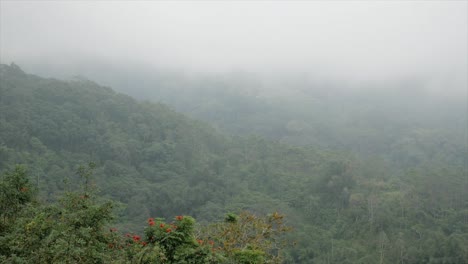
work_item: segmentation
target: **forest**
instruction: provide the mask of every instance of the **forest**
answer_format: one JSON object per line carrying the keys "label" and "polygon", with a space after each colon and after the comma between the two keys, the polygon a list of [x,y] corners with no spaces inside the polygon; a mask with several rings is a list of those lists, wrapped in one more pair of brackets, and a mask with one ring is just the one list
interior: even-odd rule
{"label": "forest", "polygon": [[[81,77],[67,80],[45,78],[26,73],[16,64],[0,66],[0,215],[0,262],[15,263],[236,263],[468,263],[468,194],[466,126],[466,105],[463,99],[435,97],[420,90],[408,95],[405,87],[421,85],[411,81],[386,84],[403,88],[348,94],[339,84],[308,82],[275,82],[277,94],[265,92],[256,80],[242,74],[185,79],[178,75],[166,75],[138,88],[138,80],[131,88],[116,77],[110,88]],[[282,84],[294,95],[285,97]],[[261,87],[255,90],[238,87]]]}

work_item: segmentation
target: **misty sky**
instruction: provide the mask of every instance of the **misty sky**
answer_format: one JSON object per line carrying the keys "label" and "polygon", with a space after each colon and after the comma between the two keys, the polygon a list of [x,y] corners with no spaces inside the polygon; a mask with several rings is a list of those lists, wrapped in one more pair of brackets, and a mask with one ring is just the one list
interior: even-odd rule
{"label": "misty sky", "polygon": [[36,63],[63,65],[72,64],[86,58],[93,58],[116,63],[134,63],[203,72],[219,72],[237,70],[257,72],[305,72],[352,79],[385,79],[424,75],[450,79],[465,85],[467,77],[468,1],[462,1],[303,1],[291,2],[243,1],[239,2],[217,1],[200,2],[106,1],[2,1],[0,5],[0,52],[2,64],[14,61],[19,64]]}

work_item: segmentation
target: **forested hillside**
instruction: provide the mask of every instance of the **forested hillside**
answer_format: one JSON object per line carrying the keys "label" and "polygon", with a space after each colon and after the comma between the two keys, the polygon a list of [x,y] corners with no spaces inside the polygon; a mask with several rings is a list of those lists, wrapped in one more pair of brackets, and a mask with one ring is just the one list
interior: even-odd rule
{"label": "forested hillside", "polygon": [[[199,114],[210,122],[210,115],[221,129],[213,129],[210,124],[192,119],[174,111],[164,104],[137,100],[85,79],[66,81],[47,79],[25,73],[16,65],[0,65],[0,172],[12,171],[16,164],[26,164],[30,182],[38,191],[39,200],[51,204],[64,192],[78,188],[81,180],[75,175],[79,164],[96,163],[92,185],[97,187],[102,198],[112,199],[117,205],[115,226],[122,230],[142,233],[144,221],[152,217],[171,218],[176,215],[189,215],[204,223],[221,219],[227,213],[245,210],[255,215],[264,215],[278,211],[286,215],[286,223],[294,229],[286,237],[296,245],[287,247],[284,263],[468,263],[468,187],[465,163],[467,154],[462,137],[457,130],[461,125],[460,116],[442,115],[421,124],[403,124],[397,128],[394,123],[386,123],[382,113],[357,107],[349,114],[358,116],[328,122],[318,111],[326,106],[326,100],[311,108],[286,111],[266,99],[264,104],[258,104],[258,98],[250,102],[243,96],[226,94],[202,97],[215,99],[210,103],[201,101]],[[350,126],[343,120],[359,121],[363,115],[372,123],[362,126]],[[350,136],[334,146],[328,147],[329,143],[317,142],[328,136],[330,142],[344,135]],[[350,155],[357,145],[364,147],[368,155]],[[230,130],[231,136],[219,131]],[[258,136],[244,137],[255,132]],[[337,116],[346,112],[337,110]],[[240,133],[236,126],[246,130]],[[295,143],[292,147],[284,142]],[[438,121],[430,126],[432,120]]]}
{"label": "forested hillside", "polygon": [[[235,201],[241,204],[251,195],[267,195],[264,200],[285,195],[279,192],[265,192],[272,188],[288,188],[274,183],[282,177],[267,177],[267,173],[291,178],[290,184],[299,184],[298,179],[306,178],[320,168],[325,154],[319,154],[313,150],[293,148],[258,138],[234,139],[218,134],[206,124],[188,119],[160,104],[140,103],[129,97],[87,81],[66,82],[27,75],[14,67],[2,66],[2,167],[15,163],[28,163],[36,178],[37,184],[47,197],[64,188],[64,181],[74,170],[75,165],[92,161],[100,165],[97,174],[98,185],[102,187],[102,192],[124,203],[139,205],[143,202],[149,207],[129,214],[134,217],[142,214],[141,219],[146,219],[149,212],[163,212],[169,216],[184,212],[197,216],[199,211],[210,205],[215,208],[206,208],[210,214],[224,213],[226,204]],[[304,168],[291,173],[294,164],[285,160],[285,156]],[[250,201],[241,206],[257,206]]]}
{"label": "forested hillside", "polygon": [[[220,74],[191,75],[180,72],[166,72],[161,70],[151,73],[143,70],[139,71],[123,66],[105,70],[111,66],[94,62],[86,72],[93,78],[112,85],[117,90],[132,96],[165,103],[179,111],[201,120],[205,120],[220,130],[233,135],[249,135],[253,134],[290,144],[302,146],[311,145],[327,149],[350,151],[364,158],[379,156],[391,163],[392,167],[407,168],[441,160],[462,164],[463,153],[467,147],[466,136],[466,117],[467,109],[466,94],[454,95],[443,90],[431,91],[430,87],[439,85],[425,79],[416,77],[402,80],[351,82],[336,80],[331,81],[320,77],[296,75],[274,76],[260,76],[244,72]],[[444,154],[438,155],[432,154],[436,148],[441,149]],[[449,89],[451,83],[441,85]],[[106,71],[111,73],[107,75],[100,73]],[[132,83],[138,84],[135,88]]]}
{"label": "forested hillside", "polygon": [[[467,104],[466,93],[455,95],[444,90],[450,90],[452,83],[445,83],[422,76],[404,79],[379,81],[356,81],[330,80],[319,76],[295,74],[273,75],[258,75],[246,72],[239,72],[199,75],[159,69],[150,69],[135,65],[110,65],[97,60],[92,60],[80,63],[78,69],[89,78],[105,83],[123,93],[155,102],[163,102],[178,111],[200,120],[206,121],[218,130],[231,135],[258,135],[273,140],[298,146],[311,146],[340,151],[348,151],[364,159],[377,157],[385,161],[393,173],[399,173],[403,170],[422,165],[442,162],[460,166],[465,163],[467,143]],[[70,69],[55,70],[46,68],[36,71],[59,76],[70,76],[74,74]]]}

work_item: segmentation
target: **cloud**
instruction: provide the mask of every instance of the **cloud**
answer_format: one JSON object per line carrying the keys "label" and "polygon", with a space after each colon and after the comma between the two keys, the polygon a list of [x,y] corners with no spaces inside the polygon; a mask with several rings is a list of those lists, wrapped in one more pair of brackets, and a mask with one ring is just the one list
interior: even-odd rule
{"label": "cloud", "polygon": [[294,2],[266,1],[240,2],[218,1],[197,2],[193,1],[63,1],[2,1],[0,5],[0,54],[2,61],[11,60],[28,63],[43,63],[52,62],[62,65],[72,64],[86,57],[118,62],[131,62],[163,67],[205,72],[222,72],[236,70],[259,72],[298,72],[319,74],[331,77],[364,80],[408,77],[414,75],[439,76],[466,84],[468,23],[467,14],[468,2],[462,1],[329,1],[298,1]]}

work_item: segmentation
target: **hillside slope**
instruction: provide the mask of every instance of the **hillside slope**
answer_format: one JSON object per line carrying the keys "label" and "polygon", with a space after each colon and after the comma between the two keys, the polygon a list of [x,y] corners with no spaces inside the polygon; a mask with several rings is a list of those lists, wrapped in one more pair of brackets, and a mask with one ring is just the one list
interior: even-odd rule
{"label": "hillside slope", "polygon": [[[141,231],[140,225],[149,217],[158,216],[169,218],[175,215],[191,215],[203,222],[218,219],[227,212],[243,209],[258,214],[268,213],[277,210],[287,215],[289,224],[296,229],[290,236],[298,245],[291,249],[287,258],[288,263],[399,263],[433,262],[460,263],[468,261],[468,213],[466,171],[459,161],[446,162],[444,158],[433,164],[413,163],[399,175],[392,174],[387,164],[378,159],[365,163],[343,153],[333,153],[308,147],[294,147],[256,137],[232,137],[221,134],[205,123],[193,120],[173,111],[165,105],[139,101],[87,80],[60,81],[27,74],[15,65],[0,65],[0,171],[4,171],[19,163],[26,164],[42,199],[52,201],[64,190],[75,188],[78,184],[75,174],[77,166],[93,160],[97,165],[95,183],[101,190],[101,195],[120,203],[119,229]],[[463,160],[467,153],[458,150],[442,155]]]}
{"label": "hillside slope", "polygon": [[182,213],[189,214],[205,219],[221,215],[228,209],[253,208],[264,210],[283,207],[281,200],[305,181],[315,177],[325,164],[323,155],[311,149],[302,149],[290,147],[258,138],[231,138],[217,133],[207,124],[189,119],[161,104],[141,102],[86,80],[64,81],[45,79],[26,74],[16,67],[1,65],[0,126],[1,170],[15,163],[24,163],[28,165],[42,194],[49,199],[53,199],[55,193],[67,188],[64,181],[72,181],[69,185],[73,186],[73,171],[78,164],[94,161],[98,164],[97,183],[103,194],[128,205],[124,214],[141,220],[155,213],[171,216]]}

